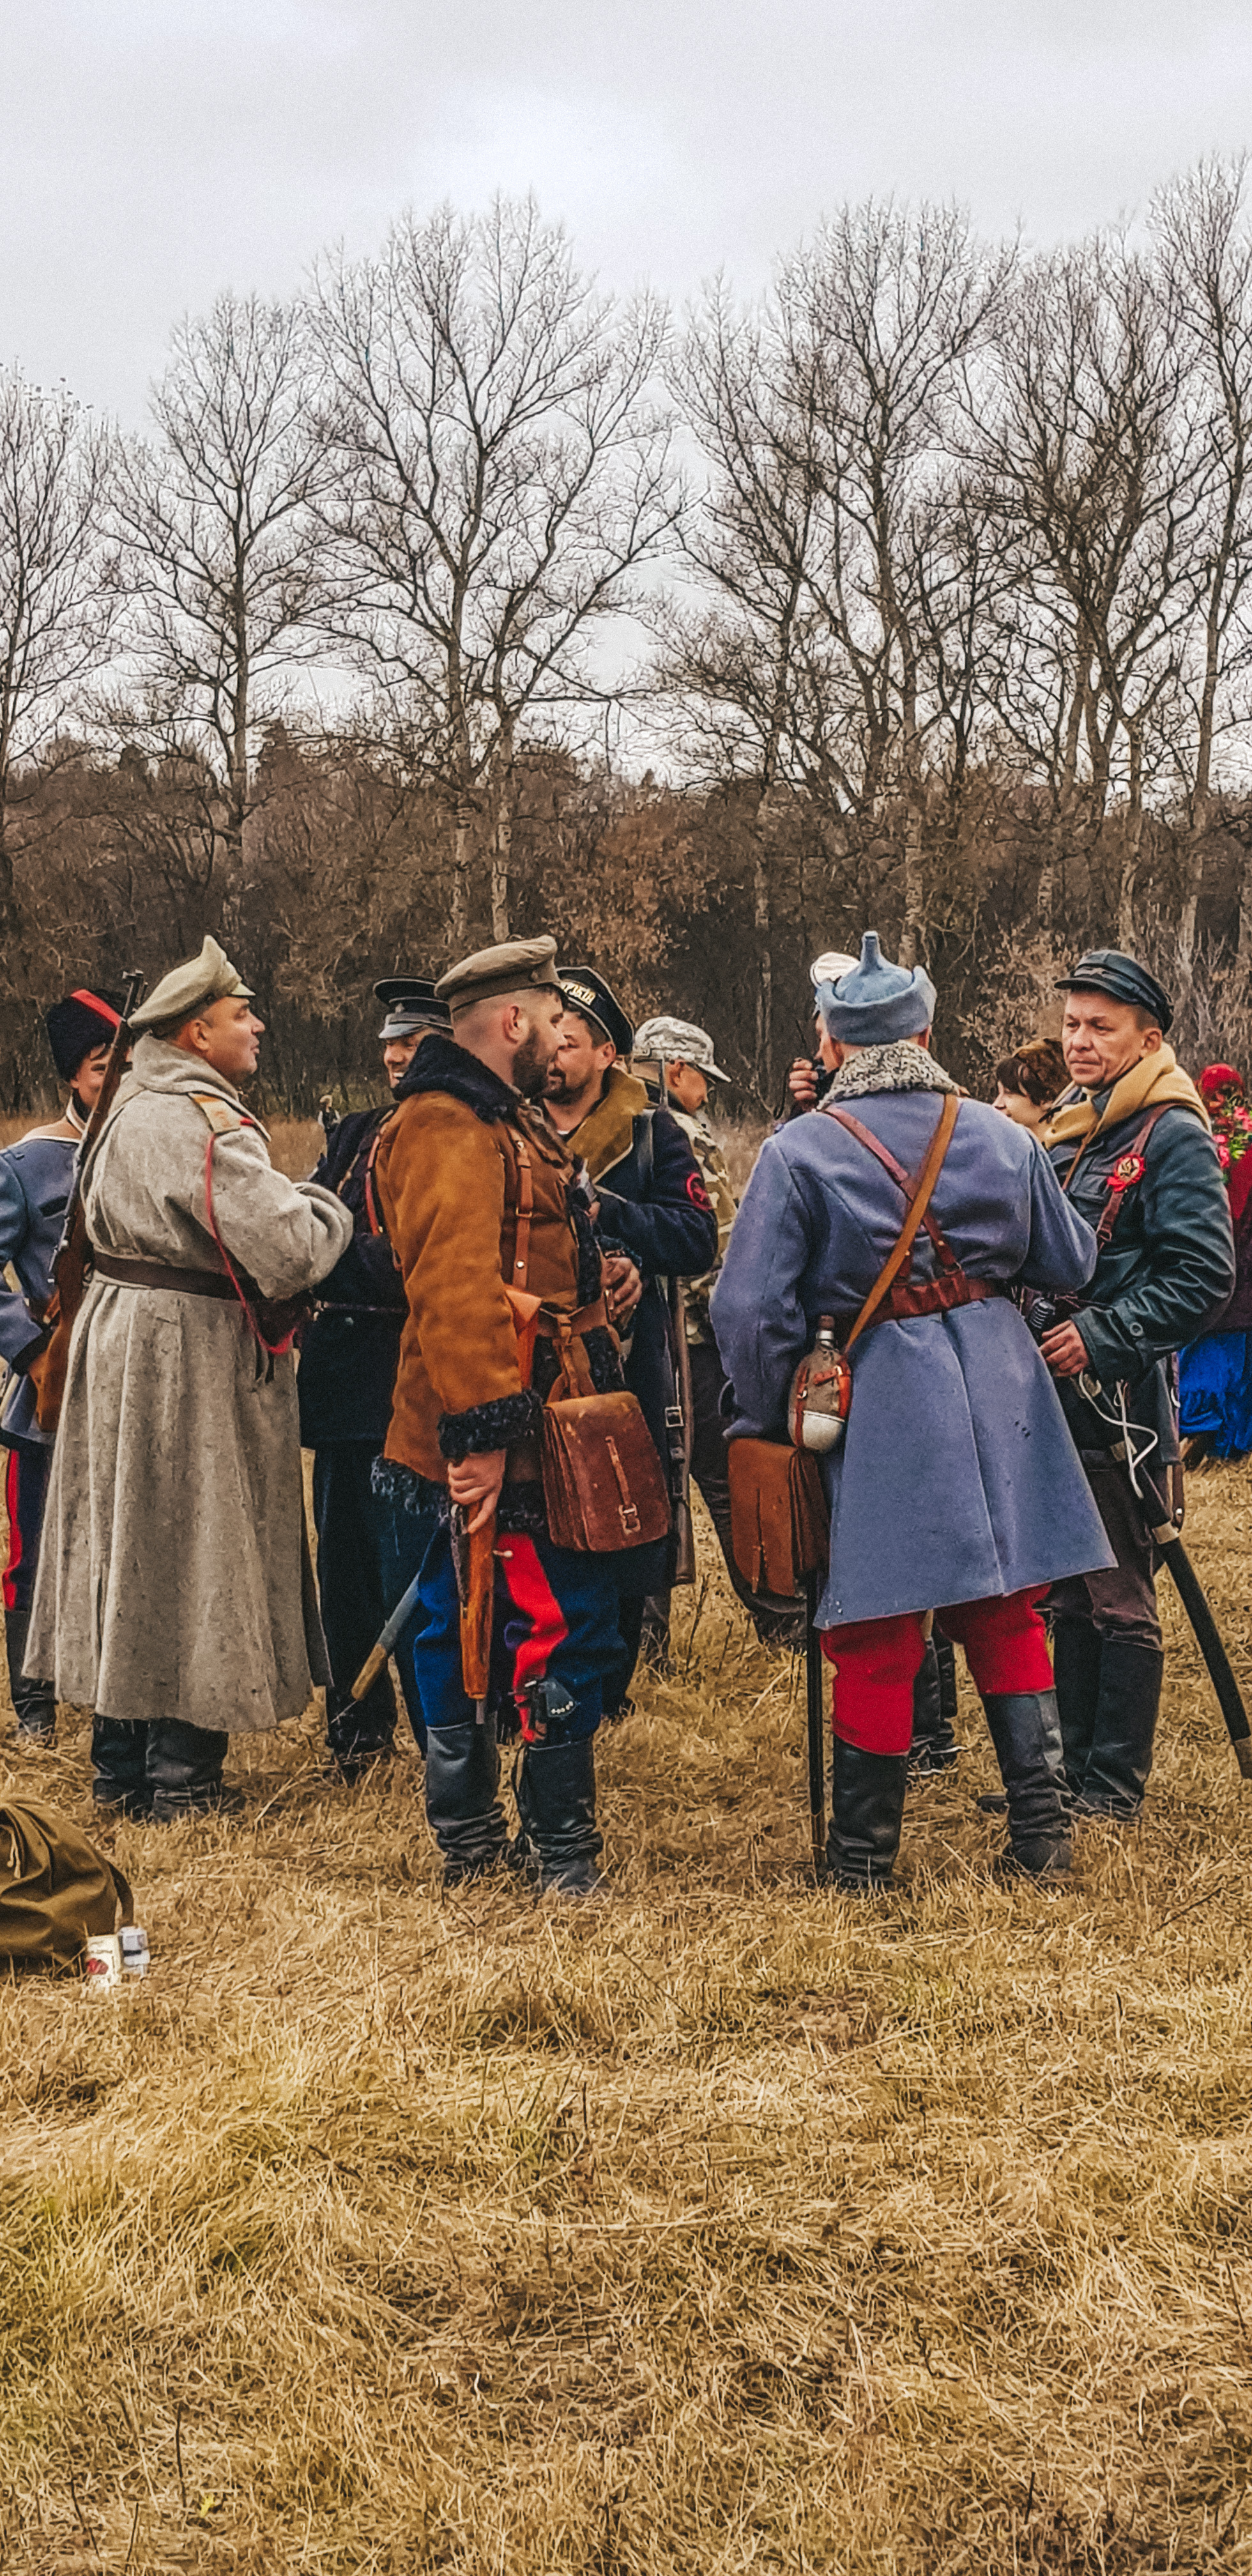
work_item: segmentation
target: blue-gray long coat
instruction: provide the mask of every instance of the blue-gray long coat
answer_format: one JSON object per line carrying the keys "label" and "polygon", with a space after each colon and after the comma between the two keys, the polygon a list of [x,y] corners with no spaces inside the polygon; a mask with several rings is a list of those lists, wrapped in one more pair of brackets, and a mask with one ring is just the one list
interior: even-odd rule
{"label": "blue-gray long coat", "polygon": [[[1114,1562],[1047,1368],[1014,1303],[999,1297],[938,1314],[882,1323],[867,1331],[852,1353],[854,1392],[844,1442],[822,1465],[831,1507],[831,1568],[817,1617],[824,1628],[1005,1594]],[[782,1438],[790,1377],[825,1311],[849,1326],[897,1239],[904,1213],[903,1193],[870,1152],[820,1109],[797,1119],[764,1144],[735,1223],[711,1309],[718,1345],[734,1393],[731,1435]],[[1073,1292],[1085,1285],[1097,1257],[1093,1231],[1064,1198],[1047,1158],[1031,1134],[980,1103],[964,1100],[931,1206],[954,1253],[974,1277]],[[911,1173],[923,1160],[942,1103],[932,1090],[850,1096],[846,1106]],[[923,1229],[914,1248],[913,1277],[934,1275],[932,1248]]]}

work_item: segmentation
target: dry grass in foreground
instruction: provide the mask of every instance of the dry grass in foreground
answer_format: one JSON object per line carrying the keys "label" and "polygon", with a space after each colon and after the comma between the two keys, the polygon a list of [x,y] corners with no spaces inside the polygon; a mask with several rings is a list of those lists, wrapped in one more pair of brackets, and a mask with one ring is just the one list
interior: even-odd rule
{"label": "dry grass in foreground", "polygon": [[[801,1707],[791,1677],[762,1658],[718,1583],[680,1609],[676,1677],[646,1685],[640,1715],[602,1740],[603,1804],[616,1899],[578,1912],[537,1906],[508,1883],[444,1897],[419,1814],[413,1750],[355,1794],[321,1782],[317,1716],[233,1755],[250,1797],[244,1823],[117,1831],[155,1956],[148,1986],[106,2005],[42,1981],[1,1993],[0,2565],[8,2576],[162,2570],[701,2576],[802,2571],[1224,2570],[1252,2564],[1252,2300],[1248,1816],[1216,1712],[1164,1582],[1172,1639],[1162,1756],[1147,1821],[1124,1837],[1088,1826],[1072,1893],[1001,1892],[985,1875],[999,1833],[971,1804],[992,1768],[975,1703],[965,1700],[960,1778],[911,1799],[900,1893],[867,1908],[806,1885]],[[1194,1482],[1190,1536],[1243,1673],[1250,1677],[1245,1476],[1220,1470]],[[86,1725],[67,1721],[54,1757],[6,1764],[8,1780],[86,1817]]]}

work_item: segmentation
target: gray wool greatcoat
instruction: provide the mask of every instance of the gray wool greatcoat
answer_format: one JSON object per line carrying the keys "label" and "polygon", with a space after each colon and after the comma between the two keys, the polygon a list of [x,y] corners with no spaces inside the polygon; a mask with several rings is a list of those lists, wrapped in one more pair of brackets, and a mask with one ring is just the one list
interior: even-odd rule
{"label": "gray wool greatcoat", "polygon": [[[316,1609],[304,1571],[303,1506],[294,1356],[277,1358],[269,1374],[238,1305],[171,1289],[139,1288],[94,1277],[71,1336],[66,1392],[53,1460],[28,1643],[29,1670],[54,1677],[58,1698],[122,1721],[174,1719],[223,1731],[258,1732],[300,1713],[327,1667]],[[145,1034],[92,1160],[83,1195],[89,1240],[105,1252],[217,1273],[225,1270],[206,1223],[205,1163],[212,1128],[189,1094],[209,1091],[238,1113],[238,1093],[196,1059]],[[216,1137],[213,1149],[214,1218],[223,1242],[267,1297],[288,1297],[324,1279],[351,1240],[352,1217],[335,1195],[311,1183],[293,1184],[271,1167],[263,1131],[242,1125]]]}
{"label": "gray wool greatcoat", "polygon": [[[997,1297],[950,1311],[877,1324],[854,1347],[852,1407],[843,1444],[821,1463],[831,1510],[830,1566],[817,1617],[824,1628],[989,1598],[1111,1564],[1111,1553],[1052,1380],[1017,1306]],[[849,1326],[891,1251],[904,1216],[903,1193],[873,1155],[820,1109],[800,1117],[765,1142],[744,1196],[712,1302],[712,1322],[735,1402],[730,1436],[783,1437],[790,1378],[825,1311]],[[931,1206],[961,1266],[978,1279],[1072,1292],[1084,1287],[1097,1257],[1094,1233],[1065,1199],[1046,1156],[1031,1134],[982,1104],[964,1099]],[[930,1083],[954,1088],[918,1049],[881,1049],[884,1075],[912,1081],[906,1092],[830,1090],[911,1173],[923,1162],[941,1105]],[[933,1249],[923,1231],[914,1250],[914,1278],[934,1275]]]}

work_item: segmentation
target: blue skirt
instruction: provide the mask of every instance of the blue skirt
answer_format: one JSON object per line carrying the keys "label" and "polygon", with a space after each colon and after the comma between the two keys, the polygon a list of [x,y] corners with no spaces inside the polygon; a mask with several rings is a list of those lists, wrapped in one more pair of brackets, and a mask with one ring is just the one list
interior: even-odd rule
{"label": "blue skirt", "polygon": [[1222,1458],[1242,1457],[1252,1450],[1252,1335],[1243,1331],[1211,1334],[1182,1349],[1179,1357],[1180,1430],[1184,1438],[1207,1434],[1213,1454]]}

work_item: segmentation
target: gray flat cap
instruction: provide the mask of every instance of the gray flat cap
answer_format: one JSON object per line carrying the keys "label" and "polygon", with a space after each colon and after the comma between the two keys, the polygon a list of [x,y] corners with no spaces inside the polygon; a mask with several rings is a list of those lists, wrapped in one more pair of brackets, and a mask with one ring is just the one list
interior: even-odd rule
{"label": "gray flat cap", "polygon": [[663,1063],[680,1062],[688,1064],[718,1082],[729,1082],[733,1079],[716,1065],[713,1042],[709,1034],[697,1025],[676,1017],[662,1015],[645,1022],[636,1032],[634,1046],[635,1056],[655,1058]]}
{"label": "gray flat cap", "polygon": [[130,1027],[136,1030],[151,1029],[164,1024],[182,1022],[213,1002],[223,998],[252,998],[252,988],[247,987],[217,941],[207,935],[199,954],[175,967],[159,982],[142,1006],[131,1015]]}

